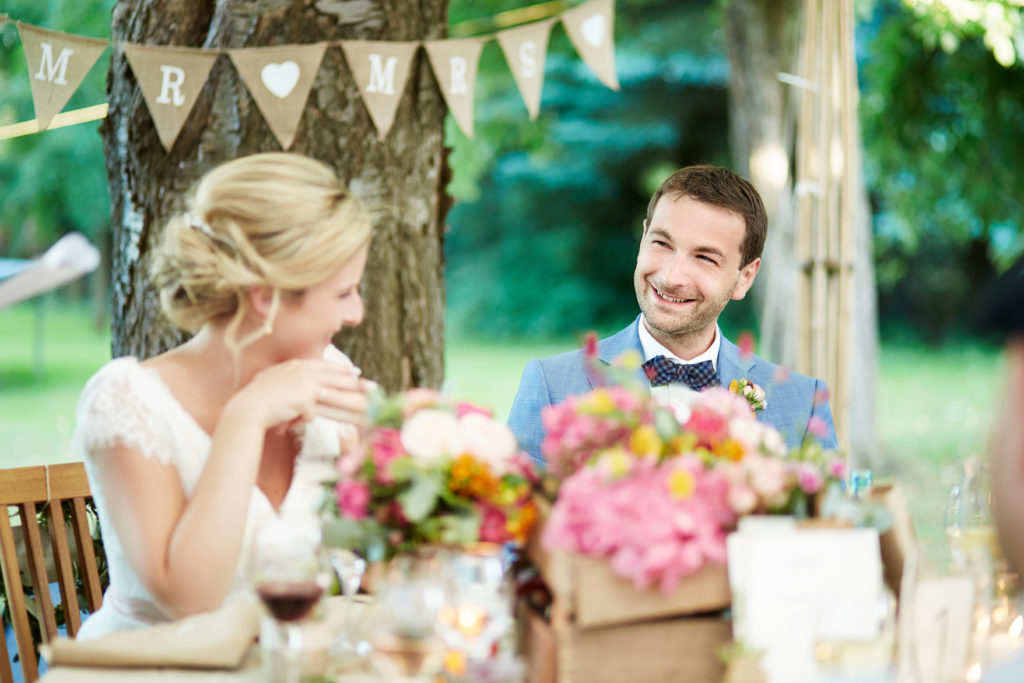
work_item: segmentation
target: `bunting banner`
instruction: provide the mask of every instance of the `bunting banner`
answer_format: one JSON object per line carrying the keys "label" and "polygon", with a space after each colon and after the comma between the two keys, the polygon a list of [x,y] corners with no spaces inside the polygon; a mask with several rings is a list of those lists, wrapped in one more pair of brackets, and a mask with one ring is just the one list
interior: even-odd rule
{"label": "bunting banner", "polygon": [[584,63],[591,69],[602,83],[609,88],[616,91],[620,89],[614,62],[613,30],[614,24],[614,0],[592,0],[563,13],[561,19],[571,42]]}
{"label": "bunting banner", "polygon": [[[309,44],[215,50],[118,42],[114,46],[125,54],[140,89],[162,146],[169,153],[191,112],[219,55],[226,53],[279,145],[286,150],[293,145],[313,84],[329,46],[339,45],[380,140],[390,132],[420,44],[424,47],[431,68],[446,103],[460,129],[469,137],[474,137],[474,96],[482,45],[492,38],[498,41],[531,120],[539,115],[551,28],[560,20],[577,53],[605,86],[618,91],[614,54],[614,0],[591,0],[544,20],[472,38],[424,41],[334,41]],[[9,20],[17,24],[27,63],[38,129],[46,129],[69,101],[110,41],[51,31],[12,20],[0,12],[0,25]]]}
{"label": "bunting banner", "polygon": [[31,91],[39,130],[47,129],[54,115],[62,110],[107,46],[107,41],[51,31],[17,21],[16,25],[22,43],[27,65]]}
{"label": "bunting banner", "polygon": [[291,146],[315,77],[329,43],[322,43],[228,50],[228,54],[269,127],[283,149],[288,150]]}
{"label": "bunting banner", "polygon": [[496,38],[504,54],[514,79],[528,111],[530,120],[535,120],[539,112],[541,95],[544,78],[544,67],[551,28],[555,23],[555,18],[523,26],[498,32]]}
{"label": "bunting banner", "polygon": [[419,43],[414,42],[358,41],[341,41],[341,47],[358,87],[365,105],[381,140],[385,138],[391,127],[411,69],[412,61]]}
{"label": "bunting banner", "polygon": [[123,43],[123,50],[141,90],[160,140],[166,151],[170,151],[200,92],[219,53],[195,49],[172,47],[159,47]]}
{"label": "bunting banner", "polygon": [[469,39],[429,41],[423,43],[443,95],[453,116],[460,128],[468,137],[472,138],[474,119],[473,104],[478,63],[484,40],[476,38]]}

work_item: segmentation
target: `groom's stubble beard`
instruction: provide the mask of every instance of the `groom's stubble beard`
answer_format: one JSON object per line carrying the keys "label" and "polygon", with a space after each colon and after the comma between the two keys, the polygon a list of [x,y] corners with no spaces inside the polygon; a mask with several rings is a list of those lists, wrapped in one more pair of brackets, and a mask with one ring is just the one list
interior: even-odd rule
{"label": "groom's stubble beard", "polygon": [[719,316],[732,298],[739,280],[739,273],[730,288],[714,298],[705,298],[690,311],[682,314],[674,315],[659,311],[654,304],[647,300],[647,294],[651,286],[639,271],[634,272],[634,287],[638,304],[650,330],[656,336],[683,341],[706,330],[710,326],[716,324]]}

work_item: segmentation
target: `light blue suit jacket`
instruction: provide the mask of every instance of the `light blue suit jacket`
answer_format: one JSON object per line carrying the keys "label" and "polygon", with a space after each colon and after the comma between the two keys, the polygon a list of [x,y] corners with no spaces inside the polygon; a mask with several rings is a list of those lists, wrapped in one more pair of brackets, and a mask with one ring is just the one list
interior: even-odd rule
{"label": "light blue suit jacket", "polygon": [[[826,448],[836,448],[837,442],[824,382],[792,371],[780,382],[778,366],[755,355],[741,357],[738,347],[722,336],[717,368],[722,384],[726,386],[733,380],[746,378],[762,387],[766,394],[766,408],[756,413],[757,419],[778,429],[789,447],[799,446],[808,435],[807,426],[812,415],[821,418],[828,425],[828,433],[820,442]],[[544,433],[540,412],[544,407],[560,403],[569,396],[588,392],[594,388],[585,371],[583,349],[527,362],[508,420],[508,425],[519,440],[520,445],[539,465],[544,463],[540,448]],[[630,326],[598,343],[600,361],[609,363],[624,352],[632,350],[644,357],[638,331],[639,316]],[[650,382],[640,368],[636,373],[637,380],[649,388]]]}

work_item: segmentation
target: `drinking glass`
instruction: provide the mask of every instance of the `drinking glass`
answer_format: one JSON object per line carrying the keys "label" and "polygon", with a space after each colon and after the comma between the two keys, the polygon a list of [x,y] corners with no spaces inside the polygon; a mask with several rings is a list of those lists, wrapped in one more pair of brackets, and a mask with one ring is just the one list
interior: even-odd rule
{"label": "drinking glass", "polygon": [[[253,542],[253,554],[249,569],[251,585],[275,621],[285,645],[284,681],[298,683],[300,676],[300,661],[303,648],[303,631],[299,624],[313,609],[329,584],[329,574],[321,555],[319,529],[317,525],[303,520],[280,518],[258,529]],[[272,653],[265,652],[266,662],[273,662]]]}
{"label": "drinking glass", "polygon": [[945,526],[955,569],[990,575],[995,567],[1001,562],[1002,556],[992,518],[988,467],[986,463],[975,456],[971,456],[964,462],[960,481],[950,489],[945,510]]}
{"label": "drinking glass", "polygon": [[501,555],[501,547],[495,544],[477,543],[452,556],[449,565],[451,585],[449,603],[439,613],[440,633],[450,647],[466,655],[471,660],[481,661],[489,658],[496,643],[509,629],[513,623],[511,594],[505,579],[504,565]]}
{"label": "drinking glass", "polygon": [[329,548],[327,552],[328,559],[337,577],[345,604],[341,630],[331,649],[333,656],[362,656],[368,653],[370,647],[368,642],[354,639],[354,621],[352,616],[354,597],[359,590],[366,567],[366,561],[349,549],[341,548]]}
{"label": "drinking glass", "polygon": [[367,634],[372,648],[369,655],[374,667],[388,680],[408,683],[429,681],[441,671],[444,654],[444,644],[438,633],[438,613],[447,604],[447,593],[442,576],[434,565],[419,558],[398,556],[390,563],[374,602],[367,623]]}

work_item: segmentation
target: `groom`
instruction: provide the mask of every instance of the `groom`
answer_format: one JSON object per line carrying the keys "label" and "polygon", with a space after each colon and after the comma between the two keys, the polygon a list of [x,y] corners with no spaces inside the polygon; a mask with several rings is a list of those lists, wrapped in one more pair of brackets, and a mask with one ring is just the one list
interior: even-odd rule
{"label": "groom", "polygon": [[[836,447],[836,438],[824,382],[782,368],[740,349],[722,335],[716,320],[730,300],[741,300],[750,288],[760,267],[768,217],[756,188],[726,168],[693,165],[676,172],[657,189],[649,203],[634,275],[634,285],[641,315],[622,331],[599,342],[598,359],[607,364],[625,351],[638,351],[646,362],[637,375],[660,401],[670,404],[686,403],[688,392],[745,378],[765,389],[766,407],[756,413],[758,419],[779,429],[789,446],[797,446],[809,436],[816,437],[826,449]],[[541,409],[594,388],[585,371],[582,349],[527,363],[507,422],[522,446],[539,465],[545,462],[539,448],[544,436]]]}

